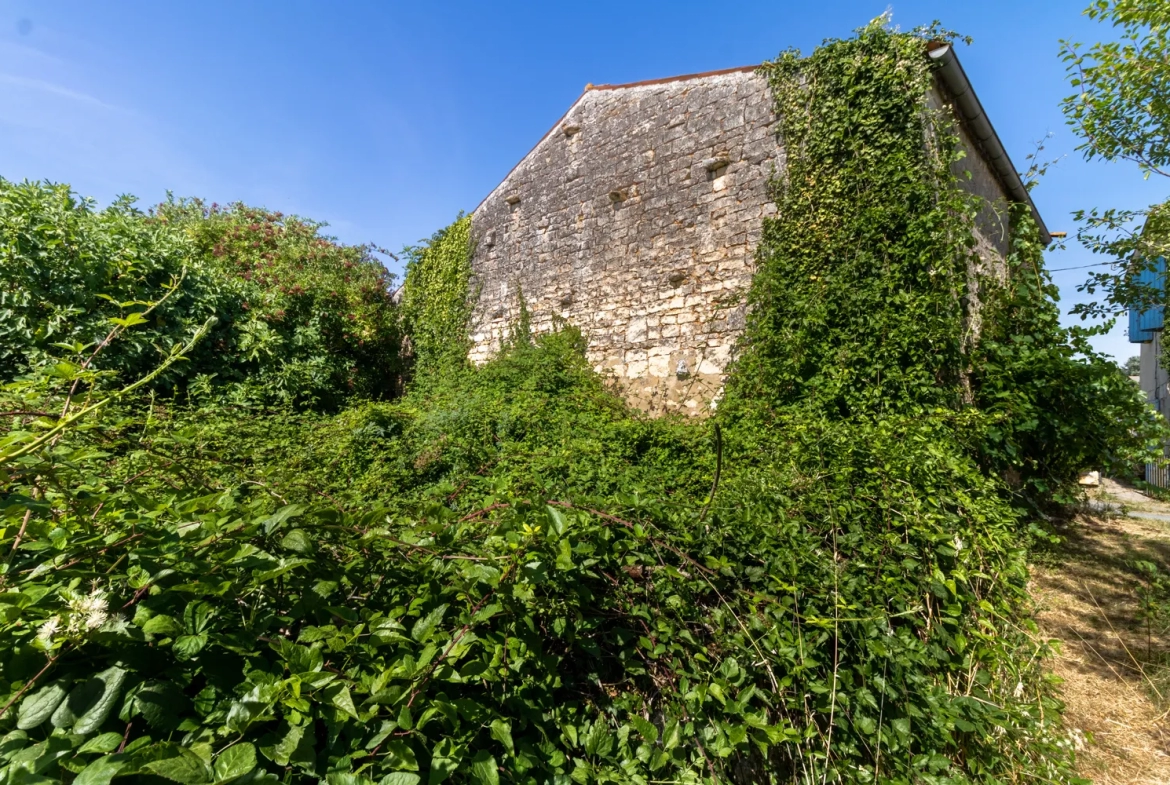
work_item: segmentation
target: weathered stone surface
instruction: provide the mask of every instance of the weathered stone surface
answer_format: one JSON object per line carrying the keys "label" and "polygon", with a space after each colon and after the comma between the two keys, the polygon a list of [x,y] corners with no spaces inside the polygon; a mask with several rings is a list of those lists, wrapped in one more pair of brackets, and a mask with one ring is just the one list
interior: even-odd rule
{"label": "weathered stone surface", "polygon": [[[744,322],[744,301],[754,269],[754,250],[765,218],[775,212],[767,183],[784,169],[785,154],[775,134],[776,119],[768,81],[751,69],[636,85],[589,89],[472,214],[476,246],[472,264],[478,297],[473,316],[471,359],[482,363],[495,352],[517,318],[521,292],[536,332],[552,330],[559,319],[578,326],[588,338],[588,358],[600,372],[611,374],[631,401],[648,410],[705,413],[718,394]],[[980,220],[976,249],[990,265],[1006,251],[1006,237],[1002,216],[1006,198],[992,172],[972,147],[970,186],[991,204]],[[946,100],[936,91],[932,103]]]}

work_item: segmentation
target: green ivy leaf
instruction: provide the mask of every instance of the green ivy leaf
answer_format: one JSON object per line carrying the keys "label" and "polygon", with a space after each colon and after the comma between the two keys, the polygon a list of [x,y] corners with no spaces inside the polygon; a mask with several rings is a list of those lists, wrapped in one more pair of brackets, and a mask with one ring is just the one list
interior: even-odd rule
{"label": "green ivy leaf", "polygon": [[545,509],[550,521],[550,527],[557,537],[563,536],[567,526],[566,514],[561,510],[550,505],[546,505]]}
{"label": "green ivy leaf", "polygon": [[682,734],[680,726],[676,719],[671,719],[664,728],[662,736],[663,740],[663,748],[666,750],[674,749],[680,745],[682,738]]}
{"label": "green ivy leaf", "polygon": [[306,508],[300,505],[293,504],[284,506],[271,515],[264,519],[262,523],[266,534],[271,534],[280,527],[288,520],[303,514]]}
{"label": "green ivy leaf", "polygon": [[409,771],[417,771],[419,767],[414,751],[408,743],[401,739],[391,739],[385,743],[388,765],[394,768]]}
{"label": "green ivy leaf", "polygon": [[583,739],[583,743],[586,754],[598,757],[606,757],[613,748],[614,740],[609,728],[603,719],[598,719]]}
{"label": "green ivy leaf", "polygon": [[189,660],[195,657],[206,645],[208,640],[206,634],[197,634],[195,635],[183,635],[177,638],[172,646],[175,656],[181,661]]}
{"label": "green ivy leaf", "polygon": [[324,692],[329,703],[355,719],[360,718],[352,699],[349,688],[344,685],[332,685]]}
{"label": "green ivy leaf", "polygon": [[428,778],[428,785],[437,785],[449,777],[458,767],[459,761],[450,757],[440,756],[432,756],[430,771]]}
{"label": "green ivy leaf", "polygon": [[97,729],[109,716],[116,703],[126,672],[116,665],[95,675],[72,689],[67,698],[61,703],[50,718],[55,728],[72,728],[73,732],[79,735],[86,735]]}
{"label": "green ivy leaf", "polygon": [[315,545],[312,539],[306,531],[302,529],[293,529],[286,534],[282,539],[280,545],[281,548],[301,554],[308,554],[313,552]]}
{"label": "green ivy leaf", "polygon": [[349,773],[333,772],[326,775],[324,782],[328,785],[373,785],[373,781],[359,774]]}
{"label": "green ivy leaf", "polygon": [[631,715],[630,719],[630,723],[638,732],[647,743],[654,744],[658,739],[658,730],[654,724],[637,715]]}
{"label": "green ivy leaf", "polygon": [[572,558],[572,546],[568,539],[561,539],[558,545],[558,554],[555,565],[557,569],[563,571],[571,570],[575,567]]}
{"label": "green ivy leaf", "polygon": [[140,626],[144,633],[160,635],[172,636],[178,633],[182,632],[182,627],[173,617],[163,614],[158,614],[148,619],[145,623]]}

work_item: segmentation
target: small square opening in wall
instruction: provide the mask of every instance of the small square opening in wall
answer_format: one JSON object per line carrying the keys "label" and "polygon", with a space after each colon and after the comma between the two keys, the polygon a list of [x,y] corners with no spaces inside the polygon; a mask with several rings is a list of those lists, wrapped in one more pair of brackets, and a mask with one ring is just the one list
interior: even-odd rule
{"label": "small square opening in wall", "polygon": [[706,172],[708,181],[712,183],[714,191],[722,191],[726,186],[726,179],[725,179],[730,161],[726,155],[717,155],[703,161],[703,167]]}
{"label": "small square opening in wall", "polygon": [[521,201],[519,196],[515,194],[511,194],[505,197],[504,201],[508,204],[510,211],[515,212],[519,207]]}

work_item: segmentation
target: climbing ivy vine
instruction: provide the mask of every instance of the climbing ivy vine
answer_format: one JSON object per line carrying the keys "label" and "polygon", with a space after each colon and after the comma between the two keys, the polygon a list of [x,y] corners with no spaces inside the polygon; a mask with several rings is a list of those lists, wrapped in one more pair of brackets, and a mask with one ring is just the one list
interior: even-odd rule
{"label": "climbing ivy vine", "polygon": [[786,165],[774,182],[778,214],[766,223],[758,254],[744,354],[736,368],[732,391],[741,398],[781,405],[796,404],[836,419],[890,413],[918,405],[953,407],[959,403],[967,271],[973,252],[971,226],[977,200],[955,186],[951,166],[959,160],[958,142],[943,113],[929,110],[925,100],[932,78],[922,36],[889,34],[880,24],[863,29],[856,39],[823,46],[806,58],[791,50],[762,68],[773,89]]}
{"label": "climbing ivy vine", "polygon": [[1009,253],[1003,262],[979,258],[977,218],[988,207],[983,199],[960,187],[959,178],[969,177],[955,115],[927,98],[934,85],[926,46],[956,38],[936,26],[909,34],[891,34],[879,20],[850,40],[828,43],[806,58],[791,50],[763,68],[775,99],[787,164],[774,182],[776,217],[766,221],[757,256],[758,269],[750,293],[750,317],[731,378],[725,412],[772,416],[779,412],[834,421],[909,416],[950,419],[956,436],[990,473],[1004,479],[1032,505],[1066,497],[1079,472],[1088,466],[1122,469],[1148,452],[1161,430],[1136,392],[1089,344],[1087,331],[1060,327],[1057,290],[1043,268],[1043,246],[1027,209],[1011,210]]}
{"label": "climbing ivy vine", "polygon": [[469,290],[471,275],[471,217],[461,215],[449,226],[435,233],[427,243],[409,249],[402,303],[403,321],[410,339],[418,376],[425,378],[432,370],[456,368],[464,364],[470,347],[468,329],[473,299]]}

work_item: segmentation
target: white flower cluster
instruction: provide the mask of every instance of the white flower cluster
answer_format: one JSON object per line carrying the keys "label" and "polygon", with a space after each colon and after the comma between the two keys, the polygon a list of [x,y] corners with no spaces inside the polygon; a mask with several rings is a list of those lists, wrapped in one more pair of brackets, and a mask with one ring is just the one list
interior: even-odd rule
{"label": "white flower cluster", "polygon": [[41,648],[50,649],[56,637],[63,632],[67,638],[78,638],[86,633],[100,628],[110,619],[106,592],[95,584],[89,594],[81,594],[70,591],[63,592],[68,609],[64,616],[64,624],[61,615],[54,615],[40,626],[36,639]]}

